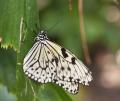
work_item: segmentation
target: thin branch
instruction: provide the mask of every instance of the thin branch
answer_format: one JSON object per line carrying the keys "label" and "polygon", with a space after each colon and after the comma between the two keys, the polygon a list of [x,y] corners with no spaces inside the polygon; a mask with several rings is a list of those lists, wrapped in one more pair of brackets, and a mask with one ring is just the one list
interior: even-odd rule
{"label": "thin branch", "polygon": [[72,15],[73,7],[73,0],[69,0],[69,7],[70,15]]}
{"label": "thin branch", "polygon": [[0,44],[2,41],[2,37],[0,35]]}
{"label": "thin branch", "polygon": [[84,27],[84,23],[83,10],[83,0],[78,0],[78,9],[79,19],[80,23],[79,21],[80,25],[80,32],[82,44],[82,46],[84,54],[85,60],[87,64],[91,64],[91,61],[88,49],[87,41],[86,36],[85,28]]}
{"label": "thin branch", "polygon": [[26,81],[25,92],[25,97],[27,94],[27,82],[29,81]]}
{"label": "thin branch", "polygon": [[36,98],[36,94],[33,86],[32,85],[31,81],[29,79],[29,83],[31,87],[34,97]]}
{"label": "thin branch", "polygon": [[23,17],[21,17],[20,26],[20,30],[19,43],[19,52],[20,50],[22,37],[23,23]]}

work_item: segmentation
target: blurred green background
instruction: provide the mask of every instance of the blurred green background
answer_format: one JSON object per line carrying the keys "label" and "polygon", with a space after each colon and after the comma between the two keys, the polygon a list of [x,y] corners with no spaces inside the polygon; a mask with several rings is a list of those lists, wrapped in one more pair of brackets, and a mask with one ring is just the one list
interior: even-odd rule
{"label": "blurred green background", "polygon": [[[119,80],[120,72],[120,0],[83,0],[83,6],[84,24],[88,46],[90,57],[92,64],[87,66],[92,72],[93,80],[88,87],[80,85],[80,89],[78,94],[74,95],[65,92],[62,88],[57,86],[53,84],[39,84],[30,80],[24,75],[22,67],[23,60],[25,56],[34,43],[34,39],[37,34],[33,33],[34,29],[37,33],[36,24],[40,26],[40,30],[48,30],[48,37],[55,42],[66,48],[70,50],[80,59],[85,63],[86,63],[82,48],[79,19],[78,8],[78,0],[18,0],[0,0],[0,101],[119,101],[120,97],[120,78]],[[70,6],[73,8],[70,10]]]}

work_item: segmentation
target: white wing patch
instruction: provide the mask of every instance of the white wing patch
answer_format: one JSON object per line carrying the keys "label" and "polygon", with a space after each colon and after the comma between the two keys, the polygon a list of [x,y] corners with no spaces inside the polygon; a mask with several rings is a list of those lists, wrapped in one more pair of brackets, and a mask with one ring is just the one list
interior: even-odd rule
{"label": "white wing patch", "polygon": [[88,85],[88,81],[89,83],[92,79],[91,73],[83,63],[74,55],[69,51],[54,43],[48,40],[44,40],[44,41],[41,42],[41,41],[36,42],[28,53],[24,59],[23,69],[25,73],[26,74],[32,79],[41,83],[53,82],[62,87],[67,91],[70,93],[75,94],[78,92],[79,87],[79,83],[81,83],[87,85]]}

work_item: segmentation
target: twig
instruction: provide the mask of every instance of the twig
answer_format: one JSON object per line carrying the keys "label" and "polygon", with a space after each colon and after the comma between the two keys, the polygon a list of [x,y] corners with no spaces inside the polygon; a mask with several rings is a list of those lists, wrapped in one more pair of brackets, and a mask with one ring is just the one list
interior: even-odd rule
{"label": "twig", "polygon": [[26,96],[27,94],[27,82],[29,81],[26,81],[25,93]]}
{"label": "twig", "polygon": [[29,79],[29,83],[30,85],[35,98],[36,98],[36,94],[32,85],[31,81]]}
{"label": "twig", "polygon": [[80,32],[81,36],[82,46],[85,58],[85,60],[87,64],[91,64],[91,61],[89,53],[88,48],[86,37],[85,28],[84,27],[84,23],[83,10],[83,0],[78,0],[78,9],[79,19],[80,23],[79,21],[80,25]]}
{"label": "twig", "polygon": [[19,43],[19,52],[20,50],[22,37],[23,23],[23,17],[21,17],[20,26],[20,30]]}
{"label": "twig", "polygon": [[72,15],[73,7],[73,0],[69,0],[69,7],[70,15]]}

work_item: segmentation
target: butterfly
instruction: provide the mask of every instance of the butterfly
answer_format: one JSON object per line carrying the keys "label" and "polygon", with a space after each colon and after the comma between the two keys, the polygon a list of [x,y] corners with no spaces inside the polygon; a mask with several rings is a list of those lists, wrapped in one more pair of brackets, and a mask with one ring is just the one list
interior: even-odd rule
{"label": "butterfly", "polygon": [[79,88],[79,84],[81,83],[85,85],[89,85],[88,82],[90,82],[92,79],[91,73],[85,65],[73,54],[68,50],[49,40],[46,34],[48,33],[45,31],[41,31],[36,38],[35,37],[36,42],[25,57],[24,60],[23,65],[23,69],[26,75],[30,78],[40,83],[46,83],[51,82],[56,84],[60,86],[70,93],[74,94],[78,93]]}

